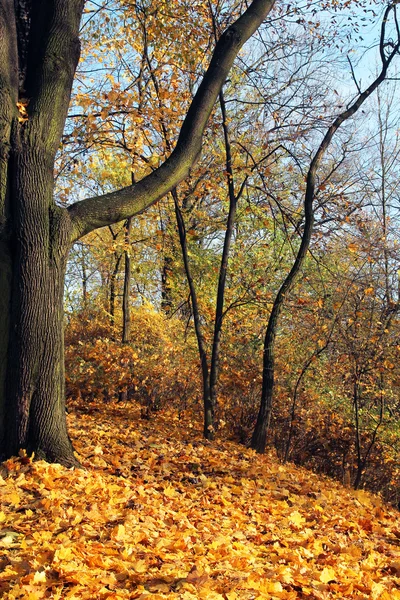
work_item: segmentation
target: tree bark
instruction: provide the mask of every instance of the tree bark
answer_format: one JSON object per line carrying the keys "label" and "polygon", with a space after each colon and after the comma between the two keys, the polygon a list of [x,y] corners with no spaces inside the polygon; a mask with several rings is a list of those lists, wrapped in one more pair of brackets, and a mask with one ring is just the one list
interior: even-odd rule
{"label": "tree bark", "polygon": [[[17,242],[13,263],[13,276],[11,322],[14,326],[11,330],[9,348],[9,365],[7,375],[7,422],[5,444],[6,455],[16,454],[20,448],[26,448],[28,452],[34,452],[37,458],[61,462],[69,466],[77,464],[67,432],[65,414],[65,387],[63,333],[63,300],[64,278],[68,244],[59,242],[58,235],[65,233],[61,214],[24,203],[20,205],[19,219],[25,223]],[[29,189],[36,198],[38,194],[38,179],[28,179],[24,186],[24,201]],[[38,244],[38,236],[43,240],[44,244]],[[52,230],[55,235],[50,237],[47,233]],[[53,220],[53,228],[48,221]]]}
{"label": "tree bark", "polygon": [[126,247],[125,252],[124,278],[123,299],[122,307],[123,315],[123,322],[122,343],[127,344],[131,341],[130,303],[131,275],[131,248],[130,246],[131,240],[132,218],[129,218],[126,223],[125,240]]}
{"label": "tree bark", "polygon": [[187,246],[186,228],[183,216],[179,206],[179,199],[176,190],[172,190],[172,194],[174,202],[177,225],[185,271],[186,276],[190,292],[190,297],[195,330],[199,353],[202,377],[203,393],[203,434],[206,439],[212,440],[214,437],[214,407],[211,400],[209,382],[209,368],[206,347],[197,296],[196,288],[193,279],[191,271]]}
{"label": "tree bark", "polygon": [[5,382],[7,367],[7,361],[9,330],[9,314],[11,291],[11,264],[10,233],[8,224],[9,212],[10,189],[9,176],[9,157],[11,141],[11,123],[17,112],[16,105],[18,98],[18,53],[16,39],[16,25],[14,13],[14,4],[12,0],[0,0],[0,288],[1,292],[0,297],[0,440],[4,439],[5,427]]}
{"label": "tree bark", "polygon": [[172,251],[167,249],[164,254],[163,259],[163,264],[161,272],[161,307],[164,312],[167,316],[171,313],[172,307],[172,292],[171,279],[173,271],[173,266],[174,260],[170,253]]}
{"label": "tree bark", "polygon": [[116,282],[119,269],[122,258],[122,254],[118,254],[116,251],[114,254],[115,261],[114,268],[111,274],[110,281],[110,293],[109,300],[110,322],[112,326],[115,324],[115,311],[116,289]]}
{"label": "tree bark", "polygon": [[214,323],[214,329],[210,370],[210,401],[214,412],[217,405],[217,386],[219,366],[220,347],[224,312],[224,305],[226,281],[231,243],[233,234],[236,215],[237,203],[244,189],[245,179],[238,193],[235,192],[235,187],[233,173],[232,156],[226,110],[226,105],[222,89],[219,95],[219,101],[221,110],[225,149],[226,161],[226,169],[229,204],[229,209],[225,232],[223,250],[221,260],[217,290],[216,309]]}
{"label": "tree bark", "polygon": [[[131,240],[132,218],[129,218],[126,223],[125,234],[125,254],[124,277],[123,299],[122,306],[123,321],[122,334],[122,344],[129,344],[131,340],[131,327],[130,304],[131,276]],[[128,391],[126,388],[119,391],[119,402],[126,402],[128,395]]]}
{"label": "tree bark", "polygon": [[0,453],[8,457],[24,448],[42,458],[72,466],[78,464],[67,432],[65,413],[63,335],[63,293],[66,258],[71,244],[71,224],[67,210],[56,207],[53,195],[55,154],[58,149],[68,108],[74,74],[79,56],[78,28],[83,7],[83,0],[39,2],[32,11],[27,3],[8,0],[0,0],[0,256],[2,293],[1,330],[5,333],[1,347],[0,388],[5,391],[3,395],[3,431]]}

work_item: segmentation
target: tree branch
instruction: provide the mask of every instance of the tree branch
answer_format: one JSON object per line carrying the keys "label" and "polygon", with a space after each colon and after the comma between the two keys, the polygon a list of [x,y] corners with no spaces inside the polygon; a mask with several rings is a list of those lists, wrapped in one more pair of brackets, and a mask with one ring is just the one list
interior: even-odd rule
{"label": "tree branch", "polygon": [[68,207],[72,226],[71,243],[93,230],[122,220],[141,213],[175,187],[189,174],[191,168],[199,157],[201,150],[203,133],[216,100],[223,84],[241,47],[257,29],[273,7],[274,0],[253,0],[249,7],[223,34],[217,44],[208,69],[196,93],[182,126],[176,147],[168,159],[157,169],[137,183],[111,193],[83,200]]}

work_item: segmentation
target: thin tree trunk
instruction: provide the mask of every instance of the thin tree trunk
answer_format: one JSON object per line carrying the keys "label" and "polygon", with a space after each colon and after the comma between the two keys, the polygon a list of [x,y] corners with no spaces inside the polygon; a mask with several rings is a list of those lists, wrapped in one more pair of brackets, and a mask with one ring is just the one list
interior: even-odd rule
{"label": "thin tree trunk", "polygon": [[361,428],[359,410],[359,385],[355,384],[354,389],[354,399],[353,397],[355,413],[356,435],[357,467],[357,472],[353,486],[357,491],[361,486],[362,478],[366,468],[370,454],[375,444],[379,428],[380,428],[383,422],[384,414],[384,404],[385,406],[384,398],[385,398],[383,389],[384,381],[383,373],[381,373],[380,384],[380,403],[379,418],[372,433],[370,441],[363,457],[362,455],[361,444]]}
{"label": "thin tree trunk", "polygon": [[360,417],[359,419],[359,380],[356,372],[353,388],[353,403],[355,419],[355,439],[357,459],[357,470],[355,479],[354,484],[354,489],[358,489],[361,482],[362,475],[364,468],[364,463],[362,459],[361,446]]}
{"label": "thin tree trunk", "polygon": [[[132,218],[129,218],[126,223],[125,234],[125,243],[126,247],[125,252],[125,261],[124,280],[123,299],[122,306],[123,318],[122,341],[123,344],[129,344],[131,340],[131,327],[130,304],[131,276],[131,240]],[[124,402],[127,400],[128,394],[127,388],[119,391],[119,401]]]}
{"label": "thin tree trunk", "polygon": [[163,265],[161,275],[161,307],[167,316],[171,313],[172,306],[171,281],[171,277],[173,270],[173,257],[167,254],[164,254],[163,261]]}
{"label": "thin tree trunk", "polygon": [[275,353],[275,341],[277,330],[279,316],[283,306],[285,296],[290,291],[303,264],[310,242],[314,218],[312,207],[313,190],[311,195],[308,199],[306,207],[306,220],[301,244],[292,268],[281,287],[275,299],[269,319],[264,342],[263,367],[262,393],[260,407],[255,428],[253,434],[251,442],[251,447],[261,453],[265,452],[267,434],[270,424],[272,412],[272,404],[274,385]]}
{"label": "thin tree trunk", "polygon": [[386,186],[387,170],[385,152],[385,145],[387,133],[386,125],[387,127],[387,120],[384,124],[382,117],[382,110],[380,98],[380,94],[378,92],[378,112],[379,134],[379,148],[380,170],[380,176],[381,182],[380,191],[382,214],[382,228],[383,246],[385,281],[386,299],[388,307],[392,302],[392,298],[390,282],[389,265],[388,238],[388,227],[387,204]]}
{"label": "thin tree trunk", "polygon": [[119,271],[121,261],[123,255],[116,252],[114,254],[115,259],[114,268],[110,280],[110,294],[109,298],[110,308],[109,310],[110,314],[110,319],[111,325],[115,325],[115,312],[116,290],[116,281]]}
{"label": "thin tree trunk", "polygon": [[87,286],[88,280],[87,269],[85,259],[84,251],[84,247],[85,246],[81,245],[81,250],[82,252],[81,257],[82,281],[82,291],[83,309],[86,310],[88,306],[88,291]]}
{"label": "thin tree trunk", "polygon": [[189,287],[193,316],[201,366],[203,389],[204,421],[204,428],[203,432],[206,439],[213,439],[214,435],[214,408],[211,401],[209,383],[209,371],[208,362],[198,303],[196,290],[192,276],[190,266],[187,248],[186,233],[186,229],[183,217],[179,205],[179,200],[176,190],[172,190],[172,194],[174,201],[177,224],[185,271]]}
{"label": "thin tree trunk", "polygon": [[[201,317],[197,297],[196,287],[192,276],[187,247],[186,228],[182,212],[180,208],[178,194],[175,187],[171,192],[174,201],[175,213],[180,243],[185,272],[188,283],[192,310],[199,353],[201,370],[203,394],[203,434],[206,439],[213,440],[215,431],[214,424],[214,405],[210,393],[210,376],[208,360],[201,321]],[[166,147],[168,153],[172,152],[172,147],[169,137],[167,128],[162,115],[163,105],[161,100],[158,82],[153,70],[151,62],[147,53],[147,45],[145,48],[145,54],[153,84],[158,98],[158,102],[161,116],[160,123]],[[162,280],[164,305],[168,296],[168,275],[166,258],[165,257]]]}
{"label": "thin tree trunk", "polygon": [[[217,291],[216,310],[214,324],[214,330],[210,371],[210,399],[214,411],[217,404],[217,383],[219,364],[220,345],[223,319],[224,298],[225,293],[229,254],[233,233],[238,199],[240,194],[236,195],[233,176],[232,158],[224,95],[222,89],[219,96],[222,119],[226,158],[226,168],[229,202],[229,209],[225,233],[223,250],[222,254]],[[243,185],[241,191],[244,189]]]}
{"label": "thin tree trunk", "polygon": [[131,339],[130,303],[131,277],[131,248],[130,246],[131,242],[132,218],[129,218],[126,223],[125,236],[125,243],[126,247],[125,252],[125,262],[124,279],[123,300],[122,306],[123,316],[123,324],[122,343],[126,344],[130,343]]}

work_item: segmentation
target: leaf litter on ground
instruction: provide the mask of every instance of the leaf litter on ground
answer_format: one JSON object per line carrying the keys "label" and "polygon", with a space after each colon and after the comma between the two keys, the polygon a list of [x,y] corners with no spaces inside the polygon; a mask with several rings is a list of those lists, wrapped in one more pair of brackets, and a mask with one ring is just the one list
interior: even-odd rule
{"label": "leaf litter on ground", "polygon": [[0,596],[6,600],[73,599],[101,600],[144,599],[220,600],[299,599],[317,600],[354,598],[378,600],[400,600],[400,536],[399,513],[372,494],[347,489],[333,481],[289,464],[281,465],[271,453],[261,456],[233,442],[217,440],[213,442],[202,441],[200,428],[168,411],[160,411],[149,421],[140,420],[140,407],[107,404],[100,409],[93,405],[77,405],[68,417],[71,435],[83,469],[72,470],[42,461],[32,461],[24,454],[3,463],[0,470]]}

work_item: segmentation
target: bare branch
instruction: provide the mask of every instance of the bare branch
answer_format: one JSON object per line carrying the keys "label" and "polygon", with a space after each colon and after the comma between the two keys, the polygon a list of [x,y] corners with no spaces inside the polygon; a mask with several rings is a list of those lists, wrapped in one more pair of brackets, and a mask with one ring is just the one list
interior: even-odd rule
{"label": "bare branch", "polygon": [[356,86],[358,93],[361,94],[361,89],[357,81],[352,63],[349,56],[347,56],[347,59],[349,63],[353,80]]}

